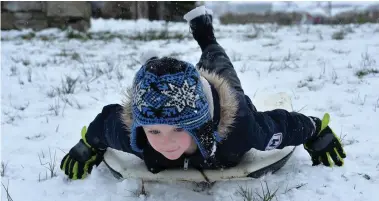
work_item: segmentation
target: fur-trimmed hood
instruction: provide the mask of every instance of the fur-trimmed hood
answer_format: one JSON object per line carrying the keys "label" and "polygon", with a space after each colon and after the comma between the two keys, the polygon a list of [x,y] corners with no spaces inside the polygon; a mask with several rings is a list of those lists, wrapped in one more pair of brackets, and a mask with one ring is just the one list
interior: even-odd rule
{"label": "fur-trimmed hood", "polygon": [[[238,101],[227,80],[221,77],[215,73],[206,71],[202,69],[198,70],[201,76],[211,85],[215,88],[217,92],[219,97],[220,111],[220,118],[217,130],[221,137],[226,138],[231,131],[235,118],[236,114],[238,110]],[[133,122],[132,109],[132,88],[128,87],[124,92],[124,97],[122,101],[122,105],[123,109],[121,117],[126,129],[127,129],[129,132]],[[210,108],[213,108],[213,100],[212,95],[210,90],[206,90],[206,87],[203,82],[204,90],[207,95],[208,101],[210,104]]]}

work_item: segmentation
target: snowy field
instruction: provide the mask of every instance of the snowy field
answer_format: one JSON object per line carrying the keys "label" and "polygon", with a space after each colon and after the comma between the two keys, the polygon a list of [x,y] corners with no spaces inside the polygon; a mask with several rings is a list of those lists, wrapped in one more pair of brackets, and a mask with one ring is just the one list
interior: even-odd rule
{"label": "snowy field", "polygon": [[272,2],[266,1],[208,1],[204,4],[213,10],[215,15],[218,16],[222,15],[228,12],[235,13],[247,13],[252,11],[250,10],[254,10],[257,12],[263,12],[267,9],[272,11],[285,12],[306,12],[312,14],[327,16],[329,15],[328,10],[328,4],[331,3],[331,7],[330,14],[334,16],[343,12],[347,12],[352,11],[359,12],[373,9],[378,8],[379,5],[377,1],[323,1],[270,1]]}
{"label": "snowy field", "polygon": [[90,34],[83,35],[52,29],[34,33],[30,31],[1,31],[1,150],[2,200],[7,200],[6,189],[14,201],[80,201],[85,200],[104,201],[151,200],[209,200],[228,201],[249,200],[247,193],[241,193],[243,189],[251,192],[253,198],[260,201],[259,196],[267,193],[266,185],[279,201],[329,200],[338,201],[376,201],[379,184],[379,89],[379,50],[379,24],[335,26],[313,26],[233,25],[223,26],[215,23],[216,35],[220,44],[225,47],[239,75],[245,91],[252,98],[257,91],[273,92],[286,92],[292,96],[294,110],[307,114],[321,117],[327,111],[331,116],[331,126],[342,139],[347,155],[345,166],[340,168],[312,167],[310,158],[303,147],[299,147],[286,165],[278,173],[246,182],[218,182],[210,191],[194,192],[192,184],[180,183],[145,183],[146,195],[140,195],[139,180],[117,181],[103,164],[93,170],[92,174],[84,180],[68,181],[59,168],[61,159],[79,139],[82,126],[89,124],[106,104],[121,103],[121,91],[131,83],[134,74],[140,66],[139,53],[152,48],[158,50],[162,56],[173,56],[196,64],[202,52],[191,36],[185,23],[165,24],[158,22],[136,21],[93,20]]}

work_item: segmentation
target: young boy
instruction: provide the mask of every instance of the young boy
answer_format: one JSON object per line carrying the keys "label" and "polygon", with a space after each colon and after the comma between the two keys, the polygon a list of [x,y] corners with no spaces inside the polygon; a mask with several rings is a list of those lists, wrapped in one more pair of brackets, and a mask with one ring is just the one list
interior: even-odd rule
{"label": "young boy", "polygon": [[[212,12],[203,6],[194,9],[187,13],[184,17],[189,23],[194,38],[202,49],[202,55],[196,67],[189,63],[171,58],[160,58],[153,56],[146,61],[134,78],[132,88],[128,90],[122,105],[116,104],[107,105],[103,109],[90,124],[87,130],[82,130],[82,138],[69,152],[62,160],[60,167],[70,179],[81,179],[91,172],[94,165],[99,165],[102,161],[104,152],[109,147],[133,154],[144,160],[146,166],[150,172],[155,173],[171,168],[182,168],[186,166],[205,169],[229,168],[237,165],[244,154],[252,148],[259,150],[281,149],[287,146],[297,146],[302,144],[309,153],[314,166],[322,163],[327,166],[337,165],[342,166],[346,155],[338,138],[328,125],[328,116],[322,120],[315,117],[309,117],[299,113],[279,109],[263,112],[257,111],[249,97],[245,95],[232,63],[222,47],[218,43],[215,38],[212,23]],[[277,143],[272,143],[278,136],[281,140]]]}

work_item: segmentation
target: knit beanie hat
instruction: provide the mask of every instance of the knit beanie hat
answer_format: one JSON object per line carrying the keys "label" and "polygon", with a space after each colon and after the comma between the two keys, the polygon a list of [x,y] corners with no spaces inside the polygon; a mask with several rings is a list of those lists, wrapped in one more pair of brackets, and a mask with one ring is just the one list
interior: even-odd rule
{"label": "knit beanie hat", "polygon": [[134,151],[142,153],[143,149],[138,141],[145,135],[141,126],[147,125],[162,124],[170,125],[182,128],[192,136],[204,158],[208,160],[208,157],[213,156],[216,150],[216,142],[221,140],[214,127],[208,101],[203,89],[200,75],[196,68],[190,63],[170,58],[165,57],[163,58],[153,58],[145,63],[136,74],[133,82],[132,109],[133,121],[131,131],[131,146]]}

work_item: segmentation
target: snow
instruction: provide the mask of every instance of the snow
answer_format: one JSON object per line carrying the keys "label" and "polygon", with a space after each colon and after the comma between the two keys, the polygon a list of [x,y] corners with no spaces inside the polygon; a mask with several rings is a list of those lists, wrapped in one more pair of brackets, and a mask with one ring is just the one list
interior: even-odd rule
{"label": "snow", "polygon": [[[208,1],[204,3],[208,7],[214,9],[215,16],[219,16],[223,14],[228,12],[237,13],[247,13],[251,12],[258,13],[263,13],[267,11],[278,12],[305,12],[316,15],[328,16],[328,1],[291,1],[287,2],[283,1],[270,1],[272,2],[264,1],[224,1],[220,2]],[[360,11],[369,10],[379,5],[377,1],[334,1],[330,2],[332,7],[331,15],[334,16],[343,12],[354,11]]]}
{"label": "snow", "polygon": [[[359,78],[355,75],[356,71],[366,69],[379,70],[379,49],[378,24],[334,26],[296,26],[256,25],[258,31],[251,25],[234,25],[226,26],[215,24],[219,43],[224,46],[234,65],[247,95],[253,97],[257,90],[268,92],[287,92],[292,96],[294,109],[308,115],[321,117],[327,111],[331,116],[331,126],[337,135],[342,135],[347,155],[344,167],[329,168],[321,166],[313,167],[306,151],[300,146],[286,165],[277,173],[249,181],[239,182],[219,182],[208,192],[195,192],[192,185],[184,182],[161,183],[147,182],[145,187],[148,194],[138,196],[133,193],[139,190],[140,181],[132,180],[119,181],[114,178],[103,163],[85,179],[77,181],[68,181],[59,167],[61,159],[79,139],[82,126],[89,124],[106,104],[121,103],[123,89],[131,84],[134,74],[140,66],[138,60],[140,53],[154,48],[162,55],[171,55],[196,64],[202,51],[191,37],[180,40],[158,40],[146,42],[122,38],[107,40],[91,40],[67,39],[66,32],[53,29],[38,32],[29,40],[20,38],[31,31],[2,31],[1,58],[1,125],[1,142],[2,162],[7,165],[2,181],[5,186],[9,186],[9,192],[13,200],[48,201],[85,200],[108,201],[147,200],[243,200],[238,191],[239,186],[261,193],[261,185],[266,183],[273,191],[277,189],[277,200],[283,201],[318,200],[375,200],[379,184],[379,153],[377,149],[379,124],[379,74],[372,74]],[[162,22],[107,20],[92,20],[91,32],[129,35],[151,29],[164,30],[166,26],[170,32],[177,32],[190,36],[188,25],[184,23],[169,23],[168,27]],[[62,82],[67,77],[78,78],[74,93],[57,95],[55,88],[63,89]],[[50,149],[53,163],[55,154],[55,177],[50,178],[48,167]],[[331,35],[342,29],[348,33],[343,40],[332,40]],[[257,31],[258,35],[255,39],[245,37]],[[2,187],[2,200],[6,200],[6,193]]]}
{"label": "snow", "polygon": [[208,9],[207,10],[205,6],[199,6],[185,14],[183,17],[187,22],[189,22],[193,19],[199,16],[207,14],[212,15],[213,13],[213,11]]}

